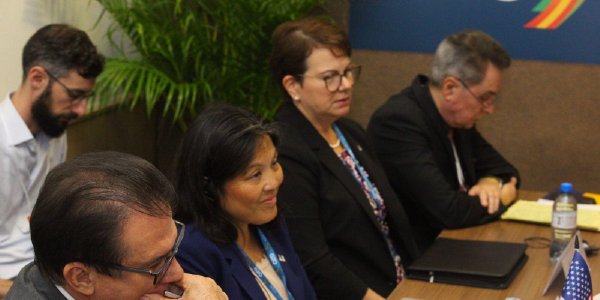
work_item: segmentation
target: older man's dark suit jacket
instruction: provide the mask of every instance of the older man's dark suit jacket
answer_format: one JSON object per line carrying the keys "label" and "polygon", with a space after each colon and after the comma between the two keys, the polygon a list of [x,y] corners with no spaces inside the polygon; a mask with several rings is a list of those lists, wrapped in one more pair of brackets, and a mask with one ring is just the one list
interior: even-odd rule
{"label": "older man's dark suit jacket", "polygon": [[[368,287],[387,298],[396,285],[396,274],[395,267],[381,229],[368,200],[358,183],[320,134],[292,103],[285,103],[275,117],[282,130],[282,143],[279,149],[279,161],[283,167],[284,179],[279,191],[278,197],[288,209],[286,216],[292,241],[319,299],[362,299]],[[404,209],[393,191],[364,131],[357,123],[343,118],[336,122],[348,141],[357,158],[381,193],[387,209],[387,220],[395,246],[405,265],[413,261],[418,253]]]}
{"label": "older man's dark suit jacket", "polygon": [[[372,115],[367,131],[395,191],[402,201],[414,228],[415,237],[421,249],[427,248],[444,228],[457,228],[481,224],[497,218],[506,208],[502,205],[497,213],[489,215],[486,208],[481,206],[479,197],[471,197],[464,192],[460,192],[454,155],[448,135],[449,128],[438,111],[429,91],[427,76],[420,75],[415,78],[411,86],[391,98]],[[468,129],[454,129],[454,141],[465,179],[468,188],[476,184],[481,177],[494,176],[501,178],[506,182],[513,176],[519,178],[517,170],[502,157],[480,134],[475,127]]]}

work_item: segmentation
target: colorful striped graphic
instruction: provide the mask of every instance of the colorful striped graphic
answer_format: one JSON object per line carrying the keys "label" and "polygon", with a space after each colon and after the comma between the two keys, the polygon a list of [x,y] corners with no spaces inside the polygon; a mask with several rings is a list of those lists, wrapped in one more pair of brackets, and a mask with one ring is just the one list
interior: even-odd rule
{"label": "colorful striped graphic", "polygon": [[582,5],[585,0],[541,0],[531,11],[540,13],[535,18],[523,26],[526,28],[547,29],[556,29],[563,23]]}

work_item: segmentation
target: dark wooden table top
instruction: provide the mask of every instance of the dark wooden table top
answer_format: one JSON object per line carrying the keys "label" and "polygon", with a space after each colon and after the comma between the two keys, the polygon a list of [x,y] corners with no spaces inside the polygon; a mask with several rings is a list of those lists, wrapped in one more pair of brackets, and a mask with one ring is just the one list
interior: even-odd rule
{"label": "dark wooden table top", "polygon": [[[487,289],[437,283],[406,279],[400,284],[387,299],[398,300],[405,298],[418,299],[442,299],[446,300],[461,299],[503,299],[514,297],[522,300],[535,299],[554,299],[561,293],[565,277],[559,276],[546,295],[542,297],[542,292],[546,285],[554,268],[554,264],[549,261],[549,248],[537,249],[529,247],[526,251],[529,259],[523,268],[508,288],[503,290]],[[550,227],[546,225],[540,225],[508,221],[497,221],[485,225],[455,230],[444,230],[440,236],[448,238],[472,240],[500,241],[509,242],[519,242],[524,243],[524,239],[530,237],[539,237],[550,238]],[[595,295],[600,289],[600,258],[592,255],[588,260],[591,271],[592,283]],[[600,246],[600,232],[582,231],[582,237],[594,246]],[[546,194],[541,192],[525,191],[519,191],[518,199],[536,200]]]}

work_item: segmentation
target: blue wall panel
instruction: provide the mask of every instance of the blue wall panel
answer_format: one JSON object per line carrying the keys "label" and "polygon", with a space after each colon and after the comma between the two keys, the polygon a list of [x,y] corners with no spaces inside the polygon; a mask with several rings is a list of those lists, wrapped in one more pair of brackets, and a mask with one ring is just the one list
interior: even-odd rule
{"label": "blue wall panel", "polygon": [[351,0],[350,35],[353,48],[379,50],[433,53],[441,40],[448,35],[466,29],[478,29],[487,33],[502,43],[513,58],[596,64],[600,64],[600,0],[584,0],[579,9],[573,11],[572,15],[555,29],[527,28],[523,27],[540,13],[531,10],[542,0],[524,0],[510,1],[488,0]]}

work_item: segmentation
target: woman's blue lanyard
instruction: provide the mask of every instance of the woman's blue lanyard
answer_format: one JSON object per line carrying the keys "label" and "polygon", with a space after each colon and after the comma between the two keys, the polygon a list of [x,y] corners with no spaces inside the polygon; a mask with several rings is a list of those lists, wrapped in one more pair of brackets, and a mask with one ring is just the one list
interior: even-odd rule
{"label": "woman's blue lanyard", "polygon": [[[366,188],[374,201],[375,201],[378,210],[382,211],[382,201],[378,193],[376,193],[374,187],[365,173],[359,162],[356,158],[352,150],[340,129],[337,124],[333,124],[332,127],[340,141],[343,146],[347,152],[354,162],[356,168],[363,180],[362,182],[354,172],[350,171],[360,185],[363,186],[363,181],[365,185],[366,183]],[[380,219],[384,219],[385,217],[382,213],[377,217]],[[344,164],[349,168],[346,162],[342,160]]]}
{"label": "woman's blue lanyard", "polygon": [[[257,228],[258,233],[262,244],[264,248],[268,258],[272,266],[282,281],[287,292],[290,300],[293,300],[294,298],[291,293],[287,287],[286,278],[284,273],[280,262],[276,254],[265,236],[260,228]],[[261,271],[248,256],[240,246],[236,244],[244,256],[248,264],[252,269],[257,276],[265,285],[278,300],[282,300],[283,299],[279,294],[273,285],[272,285]]]}

